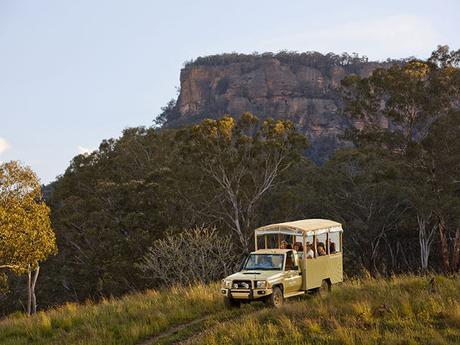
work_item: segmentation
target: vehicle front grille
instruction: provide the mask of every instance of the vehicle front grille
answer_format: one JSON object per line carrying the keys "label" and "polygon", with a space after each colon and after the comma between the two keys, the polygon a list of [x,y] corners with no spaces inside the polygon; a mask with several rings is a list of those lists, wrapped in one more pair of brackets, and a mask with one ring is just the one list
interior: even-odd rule
{"label": "vehicle front grille", "polygon": [[232,283],[232,289],[249,289],[252,287],[251,282],[250,280],[234,280]]}

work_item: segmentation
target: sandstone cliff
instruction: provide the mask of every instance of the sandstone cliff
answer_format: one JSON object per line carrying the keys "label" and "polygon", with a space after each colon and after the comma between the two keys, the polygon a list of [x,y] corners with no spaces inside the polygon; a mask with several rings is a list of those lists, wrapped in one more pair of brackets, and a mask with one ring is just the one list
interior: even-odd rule
{"label": "sandstone cliff", "polygon": [[310,142],[309,155],[315,160],[320,162],[328,158],[337,147],[345,144],[341,136],[347,128],[362,126],[360,122],[346,116],[343,111],[343,106],[338,88],[341,80],[347,75],[353,73],[367,77],[375,68],[388,65],[369,61],[355,56],[312,53],[280,53],[275,55],[270,53],[259,55],[228,54],[200,58],[185,65],[180,74],[180,93],[175,105],[169,109],[165,126],[174,127],[196,122],[204,118],[217,118],[227,114],[238,116],[248,111],[262,118],[267,117],[290,119],[306,134]]}

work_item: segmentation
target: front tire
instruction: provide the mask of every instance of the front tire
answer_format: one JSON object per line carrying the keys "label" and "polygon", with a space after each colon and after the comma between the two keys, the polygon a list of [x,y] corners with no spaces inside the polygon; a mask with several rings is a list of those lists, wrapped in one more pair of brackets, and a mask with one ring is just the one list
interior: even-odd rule
{"label": "front tire", "polygon": [[284,298],[283,293],[280,287],[274,287],[271,295],[267,297],[266,301],[265,301],[267,305],[274,308],[278,308],[282,306],[284,302]]}
{"label": "front tire", "polygon": [[241,304],[241,302],[236,300],[232,298],[224,297],[224,304],[227,309],[229,309],[240,308]]}

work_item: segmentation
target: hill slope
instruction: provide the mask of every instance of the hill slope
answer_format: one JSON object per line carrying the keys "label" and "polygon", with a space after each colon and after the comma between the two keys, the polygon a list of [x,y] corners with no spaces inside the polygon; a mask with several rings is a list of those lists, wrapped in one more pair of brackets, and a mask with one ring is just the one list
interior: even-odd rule
{"label": "hill slope", "polygon": [[97,305],[88,304],[80,306],[69,304],[47,312],[42,312],[31,318],[18,315],[0,321],[0,344],[139,344],[146,345],[153,342],[163,344],[179,343],[200,344],[372,344],[380,343],[391,344],[460,344],[460,278],[435,277],[435,285],[428,284],[429,279],[424,277],[406,276],[385,280],[372,279],[351,281],[335,287],[332,293],[326,297],[310,296],[290,302],[278,310],[264,308],[257,304],[246,306],[239,310],[225,311],[216,285],[169,289],[161,292],[154,291],[128,296],[118,300],[107,300]]}

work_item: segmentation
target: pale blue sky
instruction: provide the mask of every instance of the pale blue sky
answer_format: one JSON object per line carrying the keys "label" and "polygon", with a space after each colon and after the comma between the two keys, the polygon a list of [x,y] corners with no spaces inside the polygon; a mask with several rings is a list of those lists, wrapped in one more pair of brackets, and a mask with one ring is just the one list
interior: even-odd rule
{"label": "pale blue sky", "polygon": [[373,59],[397,58],[410,56],[427,57],[437,44],[447,44],[456,49],[460,49],[460,1],[454,1],[270,1],[210,1],[128,1],[0,0],[0,161],[19,160],[33,168],[45,184],[64,172],[71,158],[83,150],[97,148],[102,139],[117,136],[128,126],[149,125],[169,99],[176,96],[175,86],[179,86],[179,73],[184,61],[205,55],[227,52],[277,51],[282,50],[333,52],[357,52]]}

